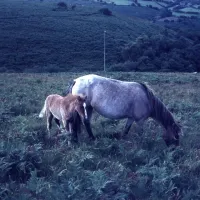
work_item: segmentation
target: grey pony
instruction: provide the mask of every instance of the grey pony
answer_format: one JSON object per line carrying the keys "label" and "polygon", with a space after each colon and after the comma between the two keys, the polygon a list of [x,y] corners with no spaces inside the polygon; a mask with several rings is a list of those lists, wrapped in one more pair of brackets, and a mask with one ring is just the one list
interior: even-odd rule
{"label": "grey pony", "polygon": [[104,77],[93,74],[87,74],[89,75],[82,76],[74,80],[73,84],[70,87],[69,92],[74,95],[78,95],[87,96],[86,105],[87,112],[88,116],[88,120],[84,121],[85,126],[90,138],[95,139],[91,129],[90,123],[92,115],[93,109],[101,115],[107,118],[114,119],[123,119],[127,118],[127,122],[123,131],[123,137],[128,133],[133,122],[143,122],[150,117],[162,124],[165,130],[163,135],[163,139],[164,139],[167,146],[172,145],[172,144],[178,146],[179,144],[179,136],[181,129],[179,125],[175,120],[172,114],[162,102],[155,96],[153,91],[145,84],[136,82],[132,82],[122,81],[114,79]]}

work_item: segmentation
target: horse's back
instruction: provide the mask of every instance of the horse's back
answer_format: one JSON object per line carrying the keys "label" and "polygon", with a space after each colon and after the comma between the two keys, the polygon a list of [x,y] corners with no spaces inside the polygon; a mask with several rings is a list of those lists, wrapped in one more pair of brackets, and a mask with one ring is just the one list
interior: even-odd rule
{"label": "horse's back", "polygon": [[47,112],[49,112],[56,118],[60,120],[61,118],[60,110],[61,102],[63,99],[63,97],[57,94],[52,94],[48,96],[47,95],[46,102],[46,108]]}
{"label": "horse's back", "polygon": [[52,94],[48,96],[47,95],[46,102],[50,107],[52,104],[59,104],[57,103],[63,99],[63,97],[57,94]]}
{"label": "horse's back", "polygon": [[88,102],[98,113],[106,117],[115,119],[116,118],[128,118],[132,116],[139,119],[148,114],[149,111],[148,98],[144,89],[140,83],[134,82],[129,82],[103,77],[96,75],[91,74],[89,75],[83,76],[76,79],[74,86],[72,89],[72,94],[78,94],[78,95],[82,94],[87,96]]}

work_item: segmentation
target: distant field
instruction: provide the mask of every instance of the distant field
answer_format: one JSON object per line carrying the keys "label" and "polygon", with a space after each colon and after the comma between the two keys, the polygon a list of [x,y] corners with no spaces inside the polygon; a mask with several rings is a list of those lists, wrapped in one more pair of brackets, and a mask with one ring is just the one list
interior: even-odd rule
{"label": "distant field", "polygon": [[187,12],[196,12],[200,13],[200,9],[188,7],[186,8],[180,9],[180,11]]}
{"label": "distant field", "polygon": [[[151,1],[138,0],[138,4],[139,2],[141,6],[146,6],[151,5],[155,7],[161,8],[162,7],[161,5],[163,5],[163,6],[166,5],[166,4],[162,2],[160,3],[158,3]],[[105,0],[105,2],[109,3],[113,3],[112,2],[116,4],[117,5],[131,5],[133,2],[130,0]]]}
{"label": "distant field", "polygon": [[111,3],[113,2],[114,3],[117,5],[131,5],[132,3],[132,1],[130,0],[104,0],[104,2]]}
{"label": "distant field", "polygon": [[117,139],[124,126],[124,121],[108,120],[95,113],[92,122],[92,128],[97,139],[94,143],[89,141],[83,126],[83,131],[79,136],[79,145],[68,146],[64,139],[55,137],[57,129],[54,123],[50,139],[46,137],[46,130],[45,119],[39,119],[38,115],[43,105],[46,96],[53,93],[63,94],[73,79],[87,73],[64,73],[22,74],[10,73],[0,74],[0,84],[1,88],[0,101],[0,200],[59,200],[63,199],[76,200],[132,200],[136,199],[141,200],[198,199],[200,192],[199,184],[200,164],[199,124],[200,118],[200,74],[186,73],[109,73],[97,72],[97,74],[121,80],[130,81],[147,82],[154,89],[155,93],[164,103],[181,125],[184,134],[180,136],[180,147],[175,149],[167,148],[162,138],[163,128],[156,122],[150,119],[145,122],[143,131],[134,123],[126,139]]}
{"label": "distant field", "polygon": [[138,4],[139,2],[141,6],[149,6],[150,5],[154,7],[159,8],[159,9],[163,7],[164,6],[159,5],[159,3],[152,1],[148,1],[138,0]]}
{"label": "distant field", "polygon": [[186,13],[174,12],[175,11],[172,12],[174,16],[178,16],[179,18],[179,16],[192,17],[190,16],[200,17],[198,14],[192,14]]}

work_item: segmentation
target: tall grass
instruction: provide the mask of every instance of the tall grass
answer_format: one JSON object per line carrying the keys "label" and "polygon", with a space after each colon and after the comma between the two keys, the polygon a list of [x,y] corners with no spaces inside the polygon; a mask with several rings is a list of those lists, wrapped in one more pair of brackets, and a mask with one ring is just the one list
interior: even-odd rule
{"label": "tall grass", "polygon": [[45,121],[37,117],[46,96],[52,93],[63,94],[72,80],[83,74],[77,73],[35,74],[0,74],[1,93],[0,98],[0,179],[0,199],[5,200],[31,199],[38,200],[82,199],[107,200],[129,200],[136,199],[140,200],[173,199],[199,199],[200,191],[200,183],[199,179],[200,171],[199,136],[200,80],[199,74],[153,73],[97,73],[109,77],[130,81],[148,82],[153,89],[171,111],[182,126],[183,132],[180,147],[175,149],[167,148],[162,138],[163,129],[158,123],[150,119],[145,122],[143,131],[134,123],[126,139],[117,139],[124,126],[124,121],[108,120],[94,113],[92,127],[97,138],[95,142],[89,141],[85,131],[79,135],[79,144],[68,146],[64,139],[56,137],[56,126],[54,123],[51,138],[46,137],[46,130]]}

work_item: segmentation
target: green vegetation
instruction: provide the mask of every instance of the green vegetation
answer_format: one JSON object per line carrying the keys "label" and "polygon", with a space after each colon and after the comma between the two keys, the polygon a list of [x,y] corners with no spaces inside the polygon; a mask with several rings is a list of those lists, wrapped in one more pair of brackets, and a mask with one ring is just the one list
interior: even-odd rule
{"label": "green vegetation", "polygon": [[174,150],[167,148],[162,138],[163,129],[158,123],[150,119],[145,122],[143,132],[135,123],[126,139],[117,139],[124,125],[123,121],[114,121],[103,118],[94,113],[92,127],[97,138],[96,142],[90,142],[86,133],[82,132],[79,136],[79,144],[70,146],[61,138],[56,137],[57,128],[54,123],[51,139],[46,137],[46,131],[45,120],[39,119],[38,114],[42,108],[45,97],[49,94],[56,93],[61,94],[66,90],[73,79],[83,74],[74,73],[38,74],[0,74],[1,93],[0,98],[0,179],[0,200],[26,200],[30,199],[57,200],[63,199],[84,200],[88,199],[99,200],[129,200],[136,199],[140,200],[199,199],[200,191],[200,182],[199,178],[200,170],[199,142],[200,98],[200,78],[198,74],[158,73],[97,73],[102,75],[128,81],[148,82],[162,100],[171,111],[182,126],[184,136],[181,136],[181,145]]}
{"label": "green vegetation", "polygon": [[194,41],[188,38],[182,36],[170,37],[170,33],[167,31],[161,35],[156,35],[148,36],[146,35],[138,37],[135,41],[126,46],[122,51],[122,55],[124,63],[117,64],[112,66],[109,70],[122,71],[186,71],[190,72],[195,71],[200,71],[200,62],[198,56],[200,53],[200,40]]}

